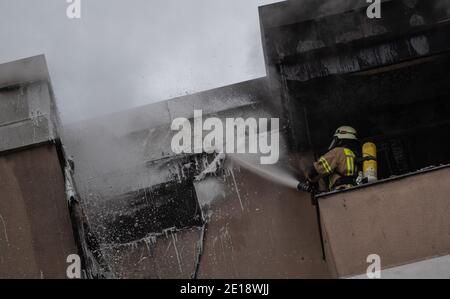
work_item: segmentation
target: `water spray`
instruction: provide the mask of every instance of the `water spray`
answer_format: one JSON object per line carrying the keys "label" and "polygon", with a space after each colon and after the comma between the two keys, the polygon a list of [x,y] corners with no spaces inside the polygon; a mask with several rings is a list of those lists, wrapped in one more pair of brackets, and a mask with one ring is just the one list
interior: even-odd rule
{"label": "water spray", "polygon": [[236,154],[226,154],[220,153],[216,157],[202,173],[195,177],[195,181],[201,181],[207,177],[207,176],[216,174],[220,168],[224,167],[226,160],[231,161],[257,175],[265,179],[286,187],[299,190],[299,191],[313,193],[313,188],[309,182],[301,182],[288,172],[272,166],[264,166],[256,165],[250,161]]}

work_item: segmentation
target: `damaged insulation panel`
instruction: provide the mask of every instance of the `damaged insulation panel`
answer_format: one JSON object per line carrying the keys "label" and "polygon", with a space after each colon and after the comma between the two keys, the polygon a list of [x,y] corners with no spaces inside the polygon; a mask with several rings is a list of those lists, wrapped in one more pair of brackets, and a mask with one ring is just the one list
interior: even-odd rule
{"label": "damaged insulation panel", "polygon": [[99,209],[103,209],[108,212],[103,215],[106,219],[99,218],[93,219],[92,224],[97,227],[97,230],[103,242],[108,243],[128,243],[139,240],[150,234],[172,228],[182,229],[187,227],[202,226],[201,216],[194,188],[192,182],[169,182],[160,185],[126,194],[122,196],[108,200],[100,205]]}
{"label": "damaged insulation panel", "polygon": [[101,249],[110,268],[116,278],[143,279],[141,278],[189,279],[194,277],[196,267],[197,245],[202,236],[201,228],[192,228],[181,230],[170,229],[158,234],[153,234],[134,242],[122,244],[106,244],[102,245]]}

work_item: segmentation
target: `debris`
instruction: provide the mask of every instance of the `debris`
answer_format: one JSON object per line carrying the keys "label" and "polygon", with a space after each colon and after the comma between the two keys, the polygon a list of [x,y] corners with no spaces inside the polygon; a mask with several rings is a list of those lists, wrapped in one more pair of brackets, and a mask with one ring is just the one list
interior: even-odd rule
{"label": "debris", "polygon": [[216,175],[219,169],[221,169],[227,156],[223,153],[219,153],[215,158],[204,171],[197,176],[195,177],[195,181],[200,181],[204,180],[207,176],[212,175]]}

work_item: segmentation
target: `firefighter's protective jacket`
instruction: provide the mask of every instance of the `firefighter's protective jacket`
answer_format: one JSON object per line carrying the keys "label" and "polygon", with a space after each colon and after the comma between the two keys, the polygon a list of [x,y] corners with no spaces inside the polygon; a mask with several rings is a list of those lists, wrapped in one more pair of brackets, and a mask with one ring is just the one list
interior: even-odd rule
{"label": "firefighter's protective jacket", "polygon": [[325,177],[329,177],[329,190],[332,190],[339,186],[344,184],[346,185],[349,183],[342,183],[347,181],[352,181],[357,175],[357,168],[355,164],[356,157],[354,153],[349,149],[341,147],[338,147],[333,149],[320,158],[317,162],[313,164],[316,173],[310,174],[309,181],[316,182],[320,179]]}

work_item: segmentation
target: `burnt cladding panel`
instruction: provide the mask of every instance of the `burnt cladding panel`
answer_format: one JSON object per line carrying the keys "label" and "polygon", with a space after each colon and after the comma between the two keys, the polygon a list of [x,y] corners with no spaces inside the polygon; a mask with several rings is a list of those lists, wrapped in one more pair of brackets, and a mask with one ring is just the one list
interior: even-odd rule
{"label": "burnt cladding panel", "polygon": [[118,201],[125,205],[119,209],[115,209],[107,215],[107,219],[105,223],[99,227],[99,232],[105,243],[126,243],[136,241],[154,233],[160,233],[166,229],[172,228],[179,229],[202,225],[202,218],[194,187],[191,181],[180,182],[174,181],[123,195],[113,199],[110,202]]}

